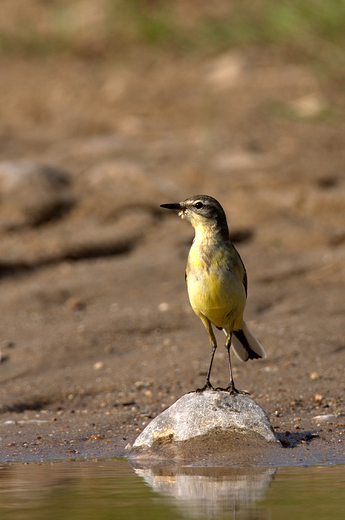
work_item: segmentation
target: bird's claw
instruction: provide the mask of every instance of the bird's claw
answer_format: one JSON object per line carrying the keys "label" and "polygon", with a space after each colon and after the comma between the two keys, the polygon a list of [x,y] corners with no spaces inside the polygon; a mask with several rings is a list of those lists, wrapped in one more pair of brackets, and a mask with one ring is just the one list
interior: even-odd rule
{"label": "bird's claw", "polygon": [[222,391],[227,392],[231,395],[239,394],[242,395],[249,395],[249,393],[250,392],[237,390],[237,389],[233,384],[229,384],[226,388],[217,387],[216,390],[218,391]]}
{"label": "bird's claw", "polygon": [[196,391],[196,393],[201,393],[205,391],[206,390],[215,390],[213,386],[212,386],[210,382],[206,382],[204,386],[202,388],[198,388]]}

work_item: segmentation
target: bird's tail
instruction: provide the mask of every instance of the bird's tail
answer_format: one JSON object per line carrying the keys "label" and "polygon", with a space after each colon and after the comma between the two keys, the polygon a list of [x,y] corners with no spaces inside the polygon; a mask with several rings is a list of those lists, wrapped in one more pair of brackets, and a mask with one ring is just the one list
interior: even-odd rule
{"label": "bird's tail", "polygon": [[[266,354],[262,346],[251,332],[245,323],[242,329],[237,331],[234,331],[232,335],[232,347],[236,355],[240,360],[245,361],[251,359],[266,358]],[[227,333],[226,329],[223,329],[226,335]]]}

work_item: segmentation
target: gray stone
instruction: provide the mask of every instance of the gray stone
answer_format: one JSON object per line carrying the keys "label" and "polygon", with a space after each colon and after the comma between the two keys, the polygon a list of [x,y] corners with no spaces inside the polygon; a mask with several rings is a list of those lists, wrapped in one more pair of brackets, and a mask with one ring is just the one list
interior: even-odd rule
{"label": "gray stone", "polygon": [[70,181],[68,175],[56,168],[28,160],[18,161],[0,161],[0,228],[6,229],[29,225],[37,225],[45,221],[58,217],[73,205],[74,199],[71,192]]}
{"label": "gray stone", "polygon": [[169,408],[153,419],[135,441],[130,449],[132,453],[154,449],[160,446],[181,443],[202,437],[215,437],[221,434],[234,434],[238,445],[238,434],[243,435],[244,442],[248,436],[258,438],[267,442],[279,443],[268,417],[262,408],[246,395],[232,395],[224,391],[206,391],[202,393],[190,393],[183,396]]}

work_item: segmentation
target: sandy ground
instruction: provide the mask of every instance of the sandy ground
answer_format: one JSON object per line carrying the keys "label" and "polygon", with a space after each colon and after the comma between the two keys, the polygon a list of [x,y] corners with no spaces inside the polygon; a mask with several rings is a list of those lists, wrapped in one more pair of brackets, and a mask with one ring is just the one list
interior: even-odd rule
{"label": "sandy ground", "polygon": [[[345,462],[344,336],[345,248],[344,206],[345,194],[344,98],[340,86],[276,50],[249,49],[206,59],[138,55],[125,62],[113,60],[85,61],[70,57],[26,58],[0,58],[0,279],[1,347],[0,382],[0,461],[121,455],[152,417],[203,382],[211,353],[205,329],[189,307],[184,280],[184,269],[193,231],[189,224],[159,209],[159,204],[178,201],[200,192],[218,198],[227,213],[231,234],[248,270],[249,288],[246,321],[267,351],[267,360],[242,363],[234,359],[236,384],[265,409],[285,448],[274,463]],[[211,380],[215,386],[227,384],[227,366],[222,333],[217,334],[219,344]],[[265,463],[265,453],[259,454],[258,463]]]}

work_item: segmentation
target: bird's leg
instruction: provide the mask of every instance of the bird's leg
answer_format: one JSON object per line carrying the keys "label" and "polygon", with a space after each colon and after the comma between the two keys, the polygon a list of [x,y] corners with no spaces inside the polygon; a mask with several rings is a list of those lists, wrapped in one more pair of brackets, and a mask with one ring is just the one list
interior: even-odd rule
{"label": "bird's leg", "polygon": [[210,377],[213,361],[217,345],[212,345],[212,352],[211,359],[208,371],[205,382],[204,386],[202,388],[198,388],[196,391],[198,393],[202,392],[207,389],[213,389],[213,387],[210,382]]}
{"label": "bird's leg", "polygon": [[228,354],[229,372],[229,384],[226,390],[228,390],[230,394],[238,393],[235,387],[234,382],[232,370],[231,357],[230,349],[231,347],[231,341],[232,335],[229,331],[226,338],[226,342],[225,346],[227,350]]}
{"label": "bird's leg", "polygon": [[232,370],[231,357],[230,352],[231,344],[232,332],[228,331],[225,344],[228,353],[229,371],[229,383],[227,387],[225,389],[221,388],[217,388],[217,390],[227,391],[232,395],[240,393],[244,393],[237,390],[234,384],[233,374]]}
{"label": "bird's leg", "polygon": [[211,359],[206,378],[205,383],[203,387],[196,390],[197,393],[200,393],[207,389],[214,389],[210,382],[210,377],[213,363],[214,357],[217,347],[216,339],[213,332],[211,324],[209,320],[203,316],[199,316],[205,326],[207,330],[209,337],[212,349]]}
{"label": "bird's leg", "polygon": [[232,395],[235,393],[239,393],[235,387],[234,382],[232,370],[231,357],[230,351],[231,343],[231,333],[230,335],[230,339],[229,344],[227,340],[226,343],[226,348],[228,353],[229,371],[229,384],[226,389]]}

